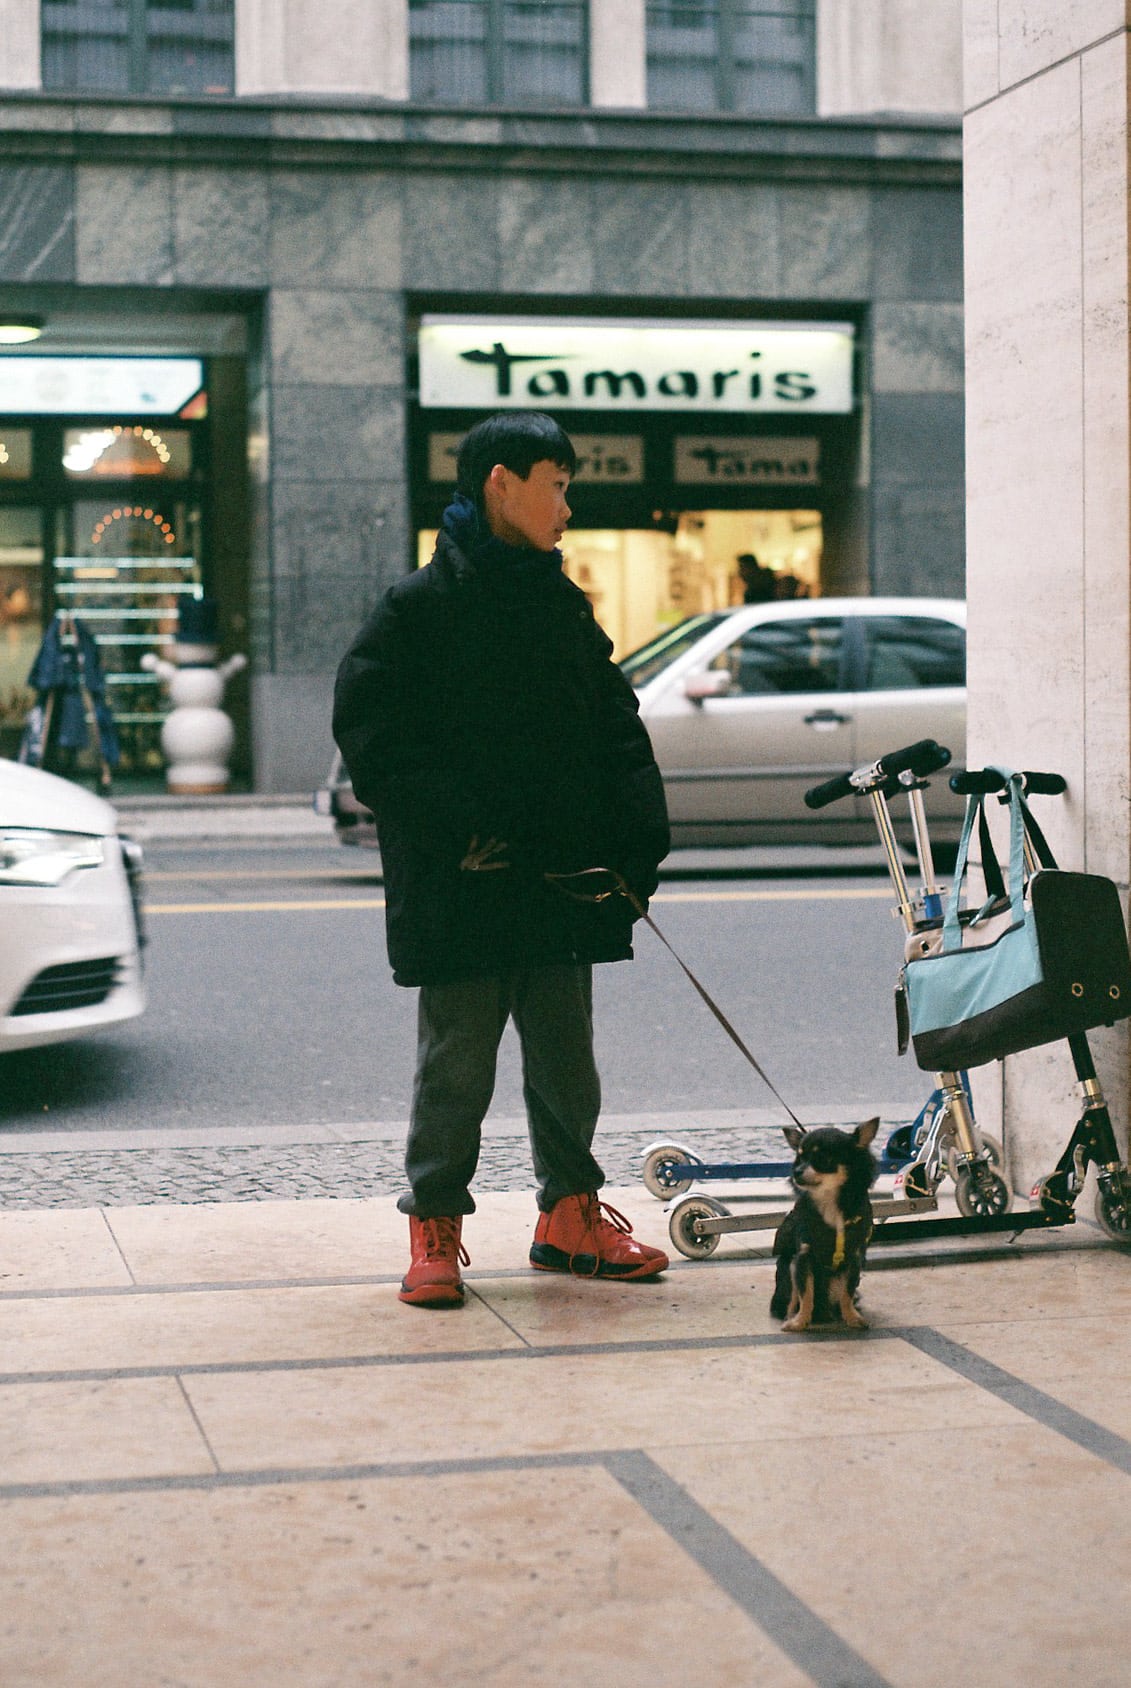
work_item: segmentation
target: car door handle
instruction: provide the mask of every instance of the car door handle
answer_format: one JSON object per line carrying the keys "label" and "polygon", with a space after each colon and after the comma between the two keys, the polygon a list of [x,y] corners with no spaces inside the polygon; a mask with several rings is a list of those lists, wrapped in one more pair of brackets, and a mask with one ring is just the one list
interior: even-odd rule
{"label": "car door handle", "polygon": [[850,723],[851,717],[830,708],[816,711],[804,717],[805,724],[815,726],[818,730],[834,728],[838,726]]}

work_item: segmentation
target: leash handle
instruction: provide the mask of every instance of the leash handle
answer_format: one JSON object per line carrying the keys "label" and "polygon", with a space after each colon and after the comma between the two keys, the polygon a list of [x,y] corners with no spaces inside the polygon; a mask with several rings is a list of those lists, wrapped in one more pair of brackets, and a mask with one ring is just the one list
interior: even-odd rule
{"label": "leash handle", "polygon": [[[601,902],[616,894],[623,895],[635,911],[670,953],[711,1013],[795,1125],[804,1133],[806,1128],[785,1100],[765,1070],[707,990],[674,948],[622,876],[613,869],[593,868],[570,874],[545,874],[546,880],[555,884],[567,894],[581,901]],[[605,882],[606,888],[596,894],[573,890],[565,881],[584,880],[598,875]]]}

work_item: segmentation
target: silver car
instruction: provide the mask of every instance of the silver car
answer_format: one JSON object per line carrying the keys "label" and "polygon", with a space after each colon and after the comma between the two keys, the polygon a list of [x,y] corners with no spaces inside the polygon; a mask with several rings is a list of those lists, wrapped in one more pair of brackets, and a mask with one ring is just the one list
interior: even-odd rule
{"label": "silver car", "polygon": [[[962,601],[935,599],[833,598],[764,603],[694,616],[663,632],[619,664],[635,689],[665,783],[675,845],[838,843],[874,842],[875,832],[866,799],[851,798],[814,813],[805,807],[802,794],[811,786],[922,738],[934,738],[952,750],[954,766],[962,765],[965,747],[965,605]],[[925,795],[933,840],[944,846],[958,838],[963,805],[940,776]]]}

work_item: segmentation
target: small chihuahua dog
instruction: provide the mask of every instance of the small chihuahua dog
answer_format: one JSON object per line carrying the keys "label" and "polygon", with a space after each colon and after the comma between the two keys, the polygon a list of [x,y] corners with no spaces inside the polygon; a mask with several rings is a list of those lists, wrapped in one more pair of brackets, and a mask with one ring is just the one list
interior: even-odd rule
{"label": "small chihuahua dog", "polygon": [[812,1324],[839,1321],[851,1329],[867,1328],[855,1300],[872,1231],[872,1210],[868,1194],[878,1170],[870,1146],[878,1130],[879,1119],[871,1119],[850,1133],[831,1126],[806,1131],[792,1126],[784,1130],[796,1158],[790,1177],[799,1199],[776,1231],[773,1249],[778,1264],[770,1314],[784,1320],[783,1331],[806,1331]]}

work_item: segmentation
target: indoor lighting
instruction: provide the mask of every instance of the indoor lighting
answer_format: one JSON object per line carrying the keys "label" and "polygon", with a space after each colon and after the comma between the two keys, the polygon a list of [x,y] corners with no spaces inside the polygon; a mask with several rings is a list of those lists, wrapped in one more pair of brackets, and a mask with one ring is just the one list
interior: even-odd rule
{"label": "indoor lighting", "polygon": [[39,338],[45,328],[45,321],[42,317],[30,315],[0,315],[0,346],[25,344]]}

